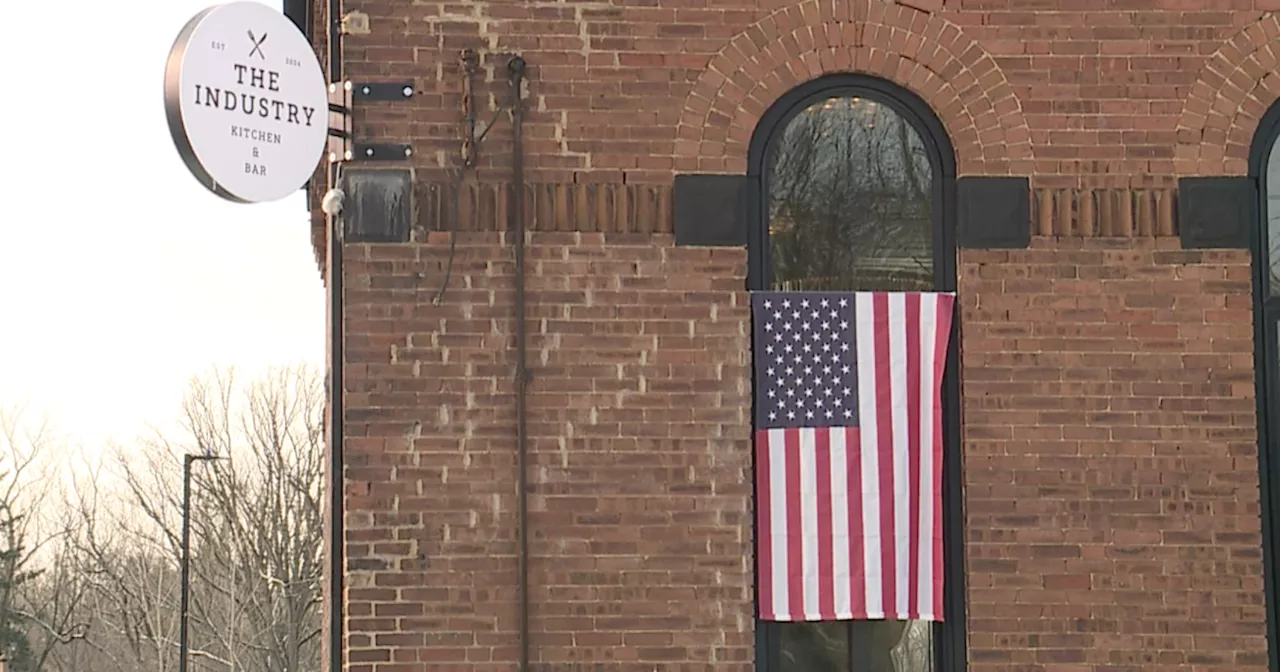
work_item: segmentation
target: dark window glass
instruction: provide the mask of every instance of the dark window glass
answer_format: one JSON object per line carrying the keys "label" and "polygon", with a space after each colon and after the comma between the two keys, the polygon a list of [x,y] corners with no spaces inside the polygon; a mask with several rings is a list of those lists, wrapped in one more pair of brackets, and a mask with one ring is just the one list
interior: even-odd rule
{"label": "dark window glass", "polygon": [[931,624],[923,621],[841,621],[835,622],[780,623],[774,625],[777,641],[778,661],[770,669],[779,672],[930,672],[935,669]]}
{"label": "dark window glass", "polygon": [[782,623],[778,625],[779,649],[779,659],[778,672],[850,672],[850,642],[848,624],[841,622],[825,622],[807,623]]}
{"label": "dark window glass", "polygon": [[[812,105],[792,118],[772,149],[768,178],[769,277],[772,288],[786,290],[918,291],[935,289],[933,191],[934,168],[919,132],[890,106],[862,97],[832,97]],[[776,624],[777,672],[931,672],[934,667],[933,628],[929,622],[877,621],[846,621],[842,622]]]}
{"label": "dark window glass", "polygon": [[889,106],[863,97],[833,97],[808,107],[789,122],[774,148],[768,183],[768,217],[772,284],[777,289],[899,291],[926,290],[934,288],[932,188],[933,169],[919,132]]}
{"label": "dark window glass", "polygon": [[1276,150],[1280,142],[1280,135],[1271,146],[1266,167],[1265,190],[1265,212],[1267,227],[1267,247],[1268,271],[1266,280],[1269,287],[1269,293],[1273,296],[1280,296],[1280,151]]}

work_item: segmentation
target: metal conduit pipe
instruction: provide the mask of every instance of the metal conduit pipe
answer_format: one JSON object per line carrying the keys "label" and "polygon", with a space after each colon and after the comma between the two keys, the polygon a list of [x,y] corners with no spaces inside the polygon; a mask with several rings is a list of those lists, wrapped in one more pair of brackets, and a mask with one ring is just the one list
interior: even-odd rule
{"label": "metal conduit pipe", "polygon": [[518,522],[519,552],[518,561],[520,604],[520,671],[528,672],[530,663],[530,629],[528,513],[527,438],[527,392],[529,381],[527,361],[527,339],[525,293],[525,187],[523,145],[523,103],[521,92],[526,66],[524,59],[514,55],[508,62],[513,129],[512,194],[511,220],[509,228],[514,238],[516,338],[517,361],[515,381],[516,385],[518,473]]}
{"label": "metal conduit pipe", "polygon": [[[327,242],[327,282],[329,305],[328,397],[330,530],[329,545],[330,598],[329,621],[330,636],[328,665],[330,672],[342,672],[344,657],[344,522],[343,432],[344,398],[343,363],[344,309],[342,276],[343,262],[343,225],[340,215],[329,215]],[[343,73],[341,0],[328,0],[328,80],[341,86]],[[336,163],[329,166],[329,182],[331,189],[339,186],[340,172]]]}

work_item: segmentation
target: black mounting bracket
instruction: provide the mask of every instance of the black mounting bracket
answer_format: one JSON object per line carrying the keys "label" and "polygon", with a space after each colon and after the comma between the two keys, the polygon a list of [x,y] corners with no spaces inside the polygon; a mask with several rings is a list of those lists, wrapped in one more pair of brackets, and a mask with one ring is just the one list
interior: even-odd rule
{"label": "black mounting bracket", "polygon": [[354,138],[352,115],[352,94],[350,81],[341,84],[331,83],[328,89],[328,116],[329,120],[328,135],[327,157],[329,164],[348,161],[353,158]]}
{"label": "black mounting bracket", "polygon": [[355,143],[352,160],[373,161],[383,161],[406,160],[410,159],[412,155],[412,147],[407,144],[385,144]]}
{"label": "black mounting bracket", "polygon": [[412,100],[416,90],[411,82],[355,83],[350,81],[329,84],[329,95],[328,162],[333,163],[353,161],[408,161],[413,155],[412,145],[402,143],[376,143],[357,140],[354,129],[353,114],[356,101],[403,101]]}
{"label": "black mounting bracket", "polygon": [[353,83],[354,100],[386,101],[409,100],[414,96],[415,89],[412,82],[380,82],[376,83]]}

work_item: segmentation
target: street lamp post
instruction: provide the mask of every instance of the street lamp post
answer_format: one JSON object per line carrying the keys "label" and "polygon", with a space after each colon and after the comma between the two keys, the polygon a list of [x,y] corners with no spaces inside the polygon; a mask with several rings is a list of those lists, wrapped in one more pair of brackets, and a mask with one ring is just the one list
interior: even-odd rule
{"label": "street lamp post", "polygon": [[193,463],[197,461],[211,461],[219,458],[210,454],[197,455],[185,454],[183,463],[182,539],[181,544],[180,588],[181,592],[180,605],[180,622],[179,645],[180,651],[179,672],[187,672],[189,652],[188,630],[190,578],[189,574],[191,475]]}

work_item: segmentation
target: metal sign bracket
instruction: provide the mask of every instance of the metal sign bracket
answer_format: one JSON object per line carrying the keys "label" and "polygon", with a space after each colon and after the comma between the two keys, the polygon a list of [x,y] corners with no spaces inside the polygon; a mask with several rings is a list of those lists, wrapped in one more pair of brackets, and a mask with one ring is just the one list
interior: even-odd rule
{"label": "metal sign bracket", "polygon": [[411,82],[365,82],[357,83],[349,80],[329,85],[329,139],[327,156],[329,163],[361,161],[407,161],[413,156],[412,145],[407,143],[384,143],[368,142],[355,137],[353,118],[356,101],[411,101],[416,90]]}

